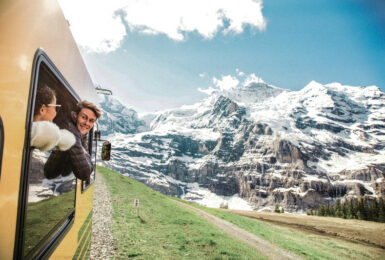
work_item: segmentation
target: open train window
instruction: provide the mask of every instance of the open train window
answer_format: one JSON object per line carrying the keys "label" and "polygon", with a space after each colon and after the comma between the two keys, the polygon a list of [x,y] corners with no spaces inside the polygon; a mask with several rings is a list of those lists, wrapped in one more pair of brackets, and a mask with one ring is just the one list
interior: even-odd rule
{"label": "open train window", "polygon": [[[94,166],[95,165],[96,167],[96,161],[97,145],[95,139],[92,137],[94,137],[94,133],[95,125],[89,132],[87,138],[88,148],[88,152],[91,156],[91,158]],[[94,183],[95,179],[95,172],[96,168],[94,168],[94,169],[90,176],[89,180],[83,181],[82,182],[82,192],[84,192],[90,185]]]}
{"label": "open train window", "polygon": [[32,77],[28,126],[30,130],[27,136],[27,152],[24,170],[24,196],[25,200],[21,223],[22,227],[19,235],[21,243],[19,253],[23,259],[40,258],[46,254],[60,238],[68,228],[72,225],[75,211],[76,187],[76,178],[72,172],[55,176],[48,174],[45,170],[48,161],[52,158],[52,154],[61,149],[53,143],[58,141],[58,128],[64,128],[72,119],[72,112],[75,108],[79,98],[44,52],[38,51],[35,57],[34,70]]}

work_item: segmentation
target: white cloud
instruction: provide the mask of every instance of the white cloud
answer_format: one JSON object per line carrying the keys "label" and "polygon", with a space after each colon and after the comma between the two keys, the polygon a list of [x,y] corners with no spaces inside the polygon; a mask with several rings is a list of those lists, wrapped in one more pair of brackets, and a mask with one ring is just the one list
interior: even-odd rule
{"label": "white cloud", "polygon": [[266,83],[261,79],[263,78],[258,77],[253,73],[249,75],[248,75],[245,80],[243,84],[245,86],[247,86],[252,83]]}
{"label": "white cloud", "polygon": [[228,76],[222,76],[222,78],[221,79],[213,78],[213,82],[219,89],[223,91],[225,90],[229,90],[238,86],[239,82],[239,81],[237,78],[230,75],[226,75]]}
{"label": "white cloud", "polygon": [[262,79],[262,78],[257,77],[254,73],[247,75],[243,72],[236,68],[235,73],[236,71],[236,76],[228,75],[223,76],[223,74],[220,79],[213,77],[212,81],[214,85],[214,87],[209,87],[208,89],[204,89],[198,88],[198,92],[199,91],[208,95],[210,95],[214,93],[226,93],[230,92],[236,88],[240,88],[249,86],[252,83],[265,83]]}
{"label": "white cloud", "polygon": [[215,89],[210,86],[208,89],[206,89],[198,88],[198,91],[204,93],[208,95],[212,95],[211,94],[218,91],[218,89]]}
{"label": "white cloud", "polygon": [[262,0],[166,0],[115,0],[111,1],[105,0],[59,0],[66,17],[70,21],[72,31],[77,42],[92,51],[101,52],[108,52],[117,49],[126,34],[125,28],[119,16],[115,15],[117,11],[125,12],[124,19],[130,30],[146,34],[165,34],[170,38],[178,41],[185,40],[186,33],[195,32],[208,39],[212,38],[219,32],[226,34],[239,34],[243,32],[245,25],[261,30],[265,30],[266,22],[262,13]]}
{"label": "white cloud", "polygon": [[241,71],[237,68],[236,69],[236,74],[241,77],[242,77],[246,74],[245,73]]}
{"label": "white cloud", "polygon": [[109,52],[116,49],[120,46],[121,42],[126,34],[125,28],[119,16],[115,14],[121,7],[124,1],[84,0],[59,0],[59,2],[66,18],[70,24],[70,28],[77,43],[90,51],[97,52]]}
{"label": "white cloud", "polygon": [[[197,32],[205,38],[212,38],[220,29],[225,34],[231,32],[237,34],[242,33],[245,25],[249,25],[257,28],[261,30],[265,29],[266,23],[262,13],[262,0],[240,0],[236,1],[230,0],[183,0],[165,0],[161,1],[157,0],[143,0],[141,1],[129,1],[123,9],[126,13],[125,19],[131,29],[146,33],[162,33],[175,40],[185,40],[185,32]],[[223,28],[225,18],[229,24],[228,28]]]}

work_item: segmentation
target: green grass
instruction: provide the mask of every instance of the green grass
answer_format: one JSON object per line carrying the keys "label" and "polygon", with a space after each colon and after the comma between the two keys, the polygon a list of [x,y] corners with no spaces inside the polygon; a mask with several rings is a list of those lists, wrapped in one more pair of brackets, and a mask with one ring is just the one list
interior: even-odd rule
{"label": "green grass", "polygon": [[[175,204],[170,200],[180,200],[163,195],[148,188],[141,183],[113,172],[105,168],[99,167],[98,169],[105,179],[111,194],[114,211],[112,229],[116,244],[116,259],[250,259],[260,259],[265,258],[259,252],[225,234],[193,213]],[[385,250],[367,245],[351,242],[333,237],[309,233],[293,228],[284,227],[214,209],[203,207],[189,202],[189,204],[194,206],[228,221],[278,246],[294,253],[305,259],[385,259]],[[140,217],[136,217],[136,210],[134,206],[134,199],[140,199]]]}
{"label": "green grass", "polygon": [[230,222],[264,239],[298,255],[306,259],[385,259],[385,251],[376,247],[355,243],[332,237],[302,232],[293,228],[286,228],[264,222],[215,209],[203,207],[192,203],[189,204]]}
{"label": "green grass", "polygon": [[[112,228],[116,251],[115,258],[120,259],[235,259],[267,259],[256,250],[224,233],[195,214],[176,204],[168,197],[152,190],[141,183],[99,166],[98,171],[104,178],[111,195],[113,209]],[[134,203],[135,198],[140,200],[140,217],[137,217],[137,212]]]}

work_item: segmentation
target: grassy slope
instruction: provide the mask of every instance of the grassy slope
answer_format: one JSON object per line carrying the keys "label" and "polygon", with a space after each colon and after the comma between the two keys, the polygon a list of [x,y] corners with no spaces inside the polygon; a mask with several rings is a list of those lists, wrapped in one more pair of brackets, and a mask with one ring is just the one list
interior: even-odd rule
{"label": "grassy slope", "polygon": [[[117,242],[117,258],[137,257],[137,259],[192,259],[258,259],[263,257],[249,247],[234,240],[195,215],[171,202],[169,197],[163,195],[153,191],[140,183],[104,168],[100,167],[99,171],[105,178],[112,197],[114,210],[113,225],[113,234]],[[272,243],[302,256],[306,259],[385,259],[385,250],[365,245],[350,242],[332,237],[306,233],[290,228],[278,226],[261,221],[240,216],[227,212],[203,207],[195,204],[188,203],[231,222],[255,234]],[[141,218],[136,218],[136,210],[133,205],[134,199],[140,199],[140,212]]]}
{"label": "grassy slope", "polygon": [[306,259],[385,259],[385,250],[379,248],[343,240],[330,236],[325,236],[317,234],[312,234],[300,231],[294,228],[283,227],[261,221],[240,216],[227,212],[215,209],[203,207],[192,203],[189,204],[199,208],[228,221],[270,242],[278,245],[301,256]]}
{"label": "grassy slope", "polygon": [[[265,259],[260,253],[252,248],[234,239],[208,223],[196,215],[172,202],[170,198],[148,188],[141,183],[101,167],[98,168],[99,173],[103,175],[111,195],[113,209],[112,232],[115,240],[116,254],[116,259],[126,259],[131,256],[140,259]],[[136,217],[137,212],[133,204],[135,198],[140,200],[140,218]]]}

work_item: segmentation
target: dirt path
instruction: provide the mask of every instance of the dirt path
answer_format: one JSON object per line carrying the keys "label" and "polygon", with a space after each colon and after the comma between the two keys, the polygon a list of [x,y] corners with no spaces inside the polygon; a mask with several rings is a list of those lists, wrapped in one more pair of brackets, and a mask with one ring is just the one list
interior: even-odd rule
{"label": "dirt path", "polygon": [[90,253],[90,259],[113,259],[114,255],[113,238],[110,229],[110,225],[112,217],[112,209],[110,195],[108,190],[101,175],[97,174],[94,185],[93,215],[92,222],[92,237]]}
{"label": "dirt path", "polygon": [[264,212],[260,212],[236,210],[224,210],[235,214],[268,222],[274,224],[297,229],[308,232],[331,237],[337,237],[349,241],[377,247],[385,249],[385,242],[383,234],[385,233],[385,227],[384,223],[380,223],[360,220],[345,219],[329,217],[307,216],[292,214],[280,214]]}
{"label": "dirt path", "polygon": [[274,259],[300,259],[300,257],[286,251],[268,242],[245,230],[240,228],[229,222],[214,216],[206,212],[194,207],[184,203],[177,201],[174,202],[192,211],[201,216],[211,223],[219,228],[223,231],[229,234],[235,238],[242,241],[255,248],[268,257]]}

